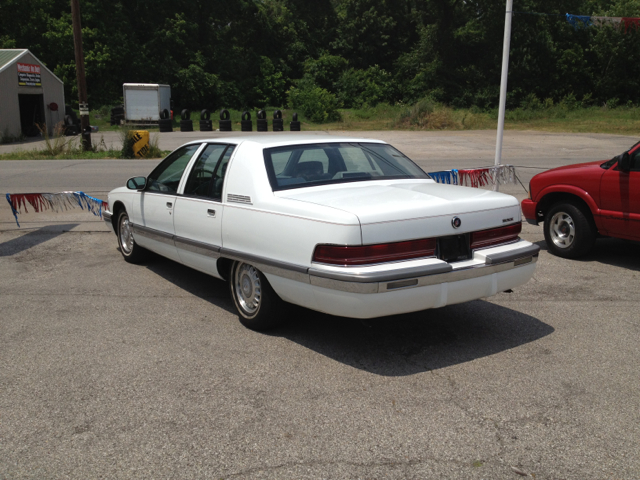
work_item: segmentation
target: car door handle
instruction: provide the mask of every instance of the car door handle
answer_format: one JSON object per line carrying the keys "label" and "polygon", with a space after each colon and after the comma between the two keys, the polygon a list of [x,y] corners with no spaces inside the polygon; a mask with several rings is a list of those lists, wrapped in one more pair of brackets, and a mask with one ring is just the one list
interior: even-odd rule
{"label": "car door handle", "polygon": [[215,217],[216,213],[217,212],[213,209],[208,209],[207,212],[208,216],[213,217]]}
{"label": "car door handle", "polygon": [[167,202],[166,204],[167,208],[172,208],[173,205],[172,202]]}

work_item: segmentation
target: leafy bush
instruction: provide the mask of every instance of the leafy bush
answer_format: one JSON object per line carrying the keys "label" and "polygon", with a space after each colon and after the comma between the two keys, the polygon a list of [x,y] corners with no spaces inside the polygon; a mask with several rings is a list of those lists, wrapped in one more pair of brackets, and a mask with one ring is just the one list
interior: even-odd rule
{"label": "leafy bush", "polygon": [[309,59],[305,61],[304,66],[305,76],[310,78],[319,86],[329,91],[335,91],[335,86],[342,74],[348,68],[348,62],[344,57],[332,55],[325,53],[316,59]]}
{"label": "leafy bush", "polygon": [[281,70],[277,68],[268,57],[260,56],[260,67],[261,75],[259,79],[257,87],[255,89],[255,101],[258,106],[265,108],[268,106],[282,106],[286,97],[286,92],[287,82]]}
{"label": "leafy bush", "polygon": [[358,70],[351,68],[343,73],[336,85],[339,98],[347,108],[373,107],[379,103],[392,100],[394,88],[394,82],[390,73],[382,69],[378,65],[374,65],[365,70]]}
{"label": "leafy bush", "polygon": [[288,91],[288,101],[291,107],[302,112],[305,117],[315,123],[323,123],[329,121],[338,121],[341,117],[338,110],[341,106],[335,95],[325,89],[318,86],[307,78],[304,78],[297,81],[295,86]]}

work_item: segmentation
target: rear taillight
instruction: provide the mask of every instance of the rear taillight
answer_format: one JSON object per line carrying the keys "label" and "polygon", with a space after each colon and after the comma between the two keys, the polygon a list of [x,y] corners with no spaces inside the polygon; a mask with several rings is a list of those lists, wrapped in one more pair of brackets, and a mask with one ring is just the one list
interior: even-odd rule
{"label": "rear taillight", "polygon": [[347,266],[373,264],[418,258],[434,256],[436,248],[436,239],[429,238],[409,241],[363,246],[350,246],[318,245],[315,250],[312,261],[321,263]]}
{"label": "rear taillight", "polygon": [[473,232],[471,233],[470,244],[471,250],[497,245],[517,240],[522,228],[522,224],[520,222],[508,226]]}

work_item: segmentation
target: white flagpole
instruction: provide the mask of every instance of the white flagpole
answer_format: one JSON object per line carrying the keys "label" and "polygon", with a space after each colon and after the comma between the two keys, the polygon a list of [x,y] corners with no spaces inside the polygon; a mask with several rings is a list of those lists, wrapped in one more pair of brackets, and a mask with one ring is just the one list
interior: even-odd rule
{"label": "white flagpole", "polygon": [[[502,69],[500,91],[499,112],[495,158],[495,165],[498,166],[501,164],[501,160],[504,126],[504,122],[506,102],[507,83],[509,60],[509,54],[513,4],[513,0],[507,0],[506,5],[504,36]],[[494,192],[499,190],[498,181],[493,186]]]}

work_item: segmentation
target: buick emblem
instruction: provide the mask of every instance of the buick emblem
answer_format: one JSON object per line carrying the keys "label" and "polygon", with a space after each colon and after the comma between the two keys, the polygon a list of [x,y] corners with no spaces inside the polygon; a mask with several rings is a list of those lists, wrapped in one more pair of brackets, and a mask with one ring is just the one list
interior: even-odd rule
{"label": "buick emblem", "polygon": [[461,220],[460,218],[456,216],[457,217],[453,217],[451,223],[453,227],[454,228],[456,229],[460,227],[461,225]]}

